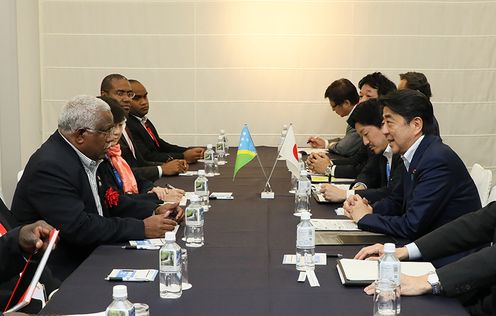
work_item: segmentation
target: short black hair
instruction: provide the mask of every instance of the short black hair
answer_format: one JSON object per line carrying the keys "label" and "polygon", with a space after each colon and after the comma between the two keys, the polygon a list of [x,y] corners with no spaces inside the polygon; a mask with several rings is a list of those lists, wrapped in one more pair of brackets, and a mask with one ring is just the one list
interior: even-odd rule
{"label": "short black hair", "polygon": [[434,122],[433,106],[428,98],[422,93],[418,91],[409,89],[404,89],[387,94],[389,95],[384,96],[379,99],[383,107],[387,107],[404,118],[409,123],[416,117],[420,117],[423,122],[422,132],[426,135],[430,134],[432,135],[436,135],[436,128]]}
{"label": "short black hair", "polygon": [[359,100],[359,96],[356,88],[350,80],[343,78],[334,81],[330,86],[326,89],[324,97],[335,103],[337,105],[342,105],[347,99],[353,105],[357,104]]}
{"label": "short black hair", "polygon": [[381,128],[383,119],[382,114],[382,107],[381,102],[377,99],[370,99],[365,101],[358,104],[355,108],[347,121],[350,126],[354,127],[357,122],[363,125],[372,125],[376,127]]}
{"label": "short black hair", "polygon": [[124,76],[120,74],[109,74],[103,79],[101,84],[100,91],[104,91],[107,92],[111,90],[112,88],[112,80],[116,79],[117,80],[123,79],[127,80],[128,79]]}
{"label": "short black hair", "polygon": [[119,102],[112,98],[108,96],[98,96],[97,98],[101,99],[109,105],[111,112],[113,116],[113,122],[114,124],[118,124],[122,122],[126,119],[125,112],[120,105]]}
{"label": "short black hair", "polygon": [[430,99],[432,96],[431,88],[429,83],[426,77],[423,73],[415,72],[407,72],[399,75],[401,80],[405,80],[406,84],[405,88],[416,90],[422,93],[428,98]]}
{"label": "short black hair", "polygon": [[375,89],[377,89],[379,97],[387,94],[391,92],[396,91],[396,85],[384,75],[380,72],[376,72],[367,75],[360,80],[358,85],[360,89],[366,84]]}

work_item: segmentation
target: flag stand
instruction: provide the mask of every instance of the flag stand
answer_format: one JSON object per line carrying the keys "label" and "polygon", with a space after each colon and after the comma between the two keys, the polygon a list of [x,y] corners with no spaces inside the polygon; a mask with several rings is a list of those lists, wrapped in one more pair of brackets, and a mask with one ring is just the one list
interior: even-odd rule
{"label": "flag stand", "polygon": [[[272,168],[268,178],[266,176],[267,181],[265,185],[264,190],[261,194],[261,198],[264,199],[274,199],[274,193],[270,185],[270,180],[273,174],[276,165],[279,160],[280,150],[281,152],[282,146],[278,151]],[[287,136],[286,134],[283,142],[284,144],[285,139]],[[262,167],[260,160],[259,161],[259,162]]]}

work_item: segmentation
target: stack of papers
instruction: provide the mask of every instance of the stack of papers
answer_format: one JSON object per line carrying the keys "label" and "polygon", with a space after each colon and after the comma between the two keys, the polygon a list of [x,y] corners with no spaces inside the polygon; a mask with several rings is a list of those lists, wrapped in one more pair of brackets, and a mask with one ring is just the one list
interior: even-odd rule
{"label": "stack of papers", "polygon": [[351,220],[328,219],[312,219],[310,220],[315,229],[315,230],[322,231],[360,231],[356,223]]}
{"label": "stack of papers", "polygon": [[196,176],[198,175],[198,171],[187,171],[183,173],[179,173],[179,176]]}
{"label": "stack of papers", "polygon": [[233,200],[234,198],[232,194],[234,194],[231,192],[212,192],[209,197],[209,199],[226,200]]}

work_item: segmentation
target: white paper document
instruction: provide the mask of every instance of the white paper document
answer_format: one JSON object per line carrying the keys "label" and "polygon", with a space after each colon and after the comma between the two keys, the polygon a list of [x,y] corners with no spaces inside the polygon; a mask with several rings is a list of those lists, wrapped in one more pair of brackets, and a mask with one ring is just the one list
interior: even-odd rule
{"label": "white paper document", "polygon": [[209,197],[210,199],[225,200],[233,200],[234,198],[232,194],[234,193],[232,192],[212,192]]}
{"label": "white paper document", "polygon": [[198,175],[198,171],[187,171],[183,173],[179,173],[179,176],[196,176]]}
{"label": "white paper document", "polygon": [[301,147],[297,149],[300,151],[304,151],[307,155],[309,155],[313,153],[327,153],[328,151],[327,149],[321,148],[305,147]]}
{"label": "white paper document", "polygon": [[310,221],[315,228],[316,230],[325,231],[360,231],[356,223],[355,223],[351,220],[328,219],[311,219]]}

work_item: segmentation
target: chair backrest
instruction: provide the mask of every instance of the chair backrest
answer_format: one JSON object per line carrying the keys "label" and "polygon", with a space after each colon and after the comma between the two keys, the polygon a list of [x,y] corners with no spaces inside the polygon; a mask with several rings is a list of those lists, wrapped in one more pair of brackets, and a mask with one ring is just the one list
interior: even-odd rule
{"label": "chair backrest", "polygon": [[487,203],[489,204],[490,203],[496,201],[496,184],[491,190]]}
{"label": "chair backrest", "polygon": [[484,168],[479,164],[475,163],[472,168],[470,174],[477,188],[480,197],[481,203],[483,207],[488,204],[489,193],[491,189],[492,177],[492,171]]}

